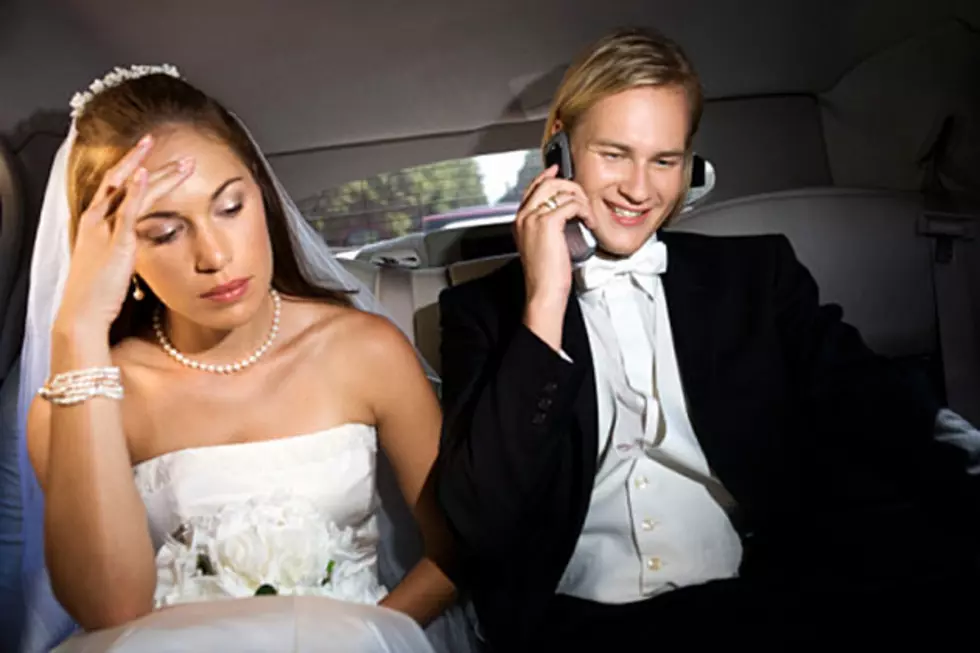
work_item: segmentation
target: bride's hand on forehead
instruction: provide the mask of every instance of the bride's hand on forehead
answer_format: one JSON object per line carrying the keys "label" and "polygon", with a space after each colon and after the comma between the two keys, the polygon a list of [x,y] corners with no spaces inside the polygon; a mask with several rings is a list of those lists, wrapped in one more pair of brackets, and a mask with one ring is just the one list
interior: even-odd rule
{"label": "bride's hand on forehead", "polygon": [[79,218],[72,258],[63,298],[56,322],[56,328],[68,328],[74,333],[105,334],[119,313],[133,276],[137,249],[136,220],[151,206],[186,180],[193,169],[194,163],[191,157],[173,161],[149,172],[143,164],[153,147],[152,137],[146,136],[106,173],[92,201]]}

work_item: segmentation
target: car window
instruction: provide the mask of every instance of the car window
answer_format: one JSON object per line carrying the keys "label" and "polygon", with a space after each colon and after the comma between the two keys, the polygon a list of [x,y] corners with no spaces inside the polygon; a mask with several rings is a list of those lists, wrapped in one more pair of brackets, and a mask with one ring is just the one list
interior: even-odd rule
{"label": "car window", "polygon": [[512,219],[524,188],[543,168],[538,148],[532,148],[425,164],[388,172],[325,189],[296,202],[302,213],[333,248],[343,251],[414,233],[426,232],[481,221],[504,221]]}

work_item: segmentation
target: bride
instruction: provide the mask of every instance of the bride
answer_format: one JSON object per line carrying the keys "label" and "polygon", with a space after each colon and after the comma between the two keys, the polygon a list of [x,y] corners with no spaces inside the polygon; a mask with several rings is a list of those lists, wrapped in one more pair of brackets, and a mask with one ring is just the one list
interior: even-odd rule
{"label": "bride", "polygon": [[[31,605],[43,603],[47,577],[55,600],[80,628],[58,650],[264,650],[431,651],[432,643],[463,651],[469,644],[445,641],[446,634],[466,630],[456,607],[454,587],[432,560],[446,546],[445,531],[425,482],[438,448],[440,409],[419,356],[371,297],[335,260],[289,199],[242,124],[218,103],[180,78],[173,66],[118,69],[75,97],[71,132],[55,161],[42,214],[33,266],[21,403],[27,415],[26,452],[43,496],[43,562]],[[390,460],[397,484],[421,531],[427,555],[390,589],[378,578],[380,531],[375,459],[378,444]],[[42,640],[57,628],[42,604],[33,620]],[[429,643],[422,629],[448,616],[458,622],[437,636]]]}

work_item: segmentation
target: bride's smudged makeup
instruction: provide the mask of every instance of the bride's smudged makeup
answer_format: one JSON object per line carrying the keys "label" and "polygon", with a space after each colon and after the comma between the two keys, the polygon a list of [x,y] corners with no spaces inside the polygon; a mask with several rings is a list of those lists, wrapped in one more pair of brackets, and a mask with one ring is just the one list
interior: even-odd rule
{"label": "bride's smudged makeup", "polygon": [[[248,320],[267,297],[273,269],[272,252],[261,191],[250,171],[234,152],[220,140],[191,127],[176,127],[160,133],[144,165],[152,171],[185,157],[194,158],[194,169],[179,186],[147,208],[137,221],[136,231],[140,244],[137,255],[136,272],[168,308],[200,324],[217,328],[231,328]],[[233,303],[219,304],[201,298],[214,287],[250,278],[249,290]]]}

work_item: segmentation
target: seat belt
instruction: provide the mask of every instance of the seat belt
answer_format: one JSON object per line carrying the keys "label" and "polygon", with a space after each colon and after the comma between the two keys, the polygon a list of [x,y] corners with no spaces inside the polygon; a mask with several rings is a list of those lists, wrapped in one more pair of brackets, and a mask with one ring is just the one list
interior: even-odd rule
{"label": "seat belt", "polygon": [[[412,275],[413,269],[395,264],[380,264],[377,277],[376,289],[377,297],[382,306],[395,323],[403,332],[413,347],[417,347],[414,328],[415,320],[415,306],[414,283]],[[437,377],[430,377],[433,390],[441,402],[442,396],[441,379]]]}
{"label": "seat belt", "polygon": [[973,219],[926,212],[919,233],[933,237],[933,279],[948,407],[975,425],[980,425],[980,246],[977,237],[979,221]]}
{"label": "seat belt", "polygon": [[377,286],[377,293],[378,299],[395,323],[402,330],[413,346],[415,346],[414,319],[415,308],[412,275],[412,269],[397,265],[383,264],[379,268]]}

